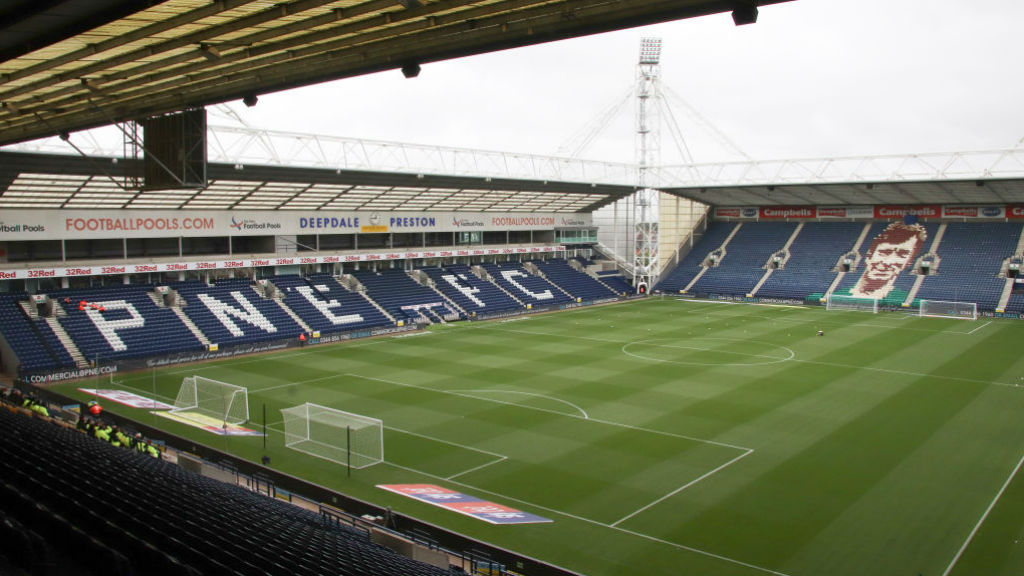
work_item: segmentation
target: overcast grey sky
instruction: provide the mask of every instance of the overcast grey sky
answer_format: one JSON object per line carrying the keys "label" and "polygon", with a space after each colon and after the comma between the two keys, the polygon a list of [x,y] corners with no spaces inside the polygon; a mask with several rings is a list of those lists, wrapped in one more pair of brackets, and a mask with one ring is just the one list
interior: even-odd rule
{"label": "overcast grey sky", "polygon": [[[661,80],[754,159],[770,159],[1014,148],[1024,135],[1024,71],[1021,67],[1024,3],[1020,0],[799,0],[761,8],[758,24],[735,28],[728,13],[425,65],[418,79],[405,79],[398,70],[263,96],[255,108],[233,105],[248,124],[264,128],[381,140],[550,155],[594,123],[635,84],[640,38],[651,36],[663,39]],[[635,105],[631,100],[581,158],[633,162]],[[693,123],[678,103],[672,103],[673,113],[697,162],[736,159]],[[679,157],[663,126],[662,160],[667,163]]]}

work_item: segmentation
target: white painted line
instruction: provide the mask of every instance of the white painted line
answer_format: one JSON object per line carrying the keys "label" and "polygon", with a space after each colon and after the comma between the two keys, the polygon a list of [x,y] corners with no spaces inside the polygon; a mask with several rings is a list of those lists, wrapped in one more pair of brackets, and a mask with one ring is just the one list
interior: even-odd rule
{"label": "white painted line", "polygon": [[642,507],[610,524],[611,527],[616,527],[623,522],[628,520],[662,502],[674,496],[736,462],[754,452],[752,449],[689,482],[669,493]]}
{"label": "white painted line", "polygon": [[[501,499],[575,520],[600,527],[611,529],[653,542],[670,546],[677,549],[686,551],[775,576],[790,576],[788,574],[711,552],[662,539],[657,537],[611,525],[594,520],[513,497],[500,493],[491,491],[469,484],[453,480],[447,480],[451,483],[460,486]],[[383,464],[439,480],[446,480],[439,476],[386,461]]]}
{"label": "white painted line", "polygon": [[990,320],[966,333],[967,334],[973,334],[979,330],[987,326],[993,322]]}
{"label": "white painted line", "polygon": [[970,533],[965,541],[943,573],[943,576],[948,576],[986,519],[989,514],[995,506],[1024,463],[1024,456],[1022,456],[1014,469]]}
{"label": "white painted line", "polygon": [[578,411],[584,419],[590,419],[586,411],[577,405],[571,402],[548,395],[537,393],[510,390],[492,389],[477,389],[475,390],[452,390],[452,392],[481,393],[498,393],[517,394],[534,397],[539,397],[568,405]]}
{"label": "white painted line", "polygon": [[508,459],[504,456],[500,458],[463,471],[449,476],[445,479],[449,481],[453,479],[476,471],[502,462]]}
{"label": "white painted line", "polygon": [[[397,386],[405,387],[484,401],[493,403],[562,416],[568,418],[583,419],[582,417],[554,410],[508,402],[494,399],[456,392],[436,389],[428,387],[398,382],[380,378],[350,373],[346,373],[344,376],[380,382]],[[682,439],[712,445],[725,447],[745,452],[752,449],[751,448],[700,438],[678,434],[647,428],[634,426],[617,422],[593,418],[588,418],[586,421],[669,437]]]}

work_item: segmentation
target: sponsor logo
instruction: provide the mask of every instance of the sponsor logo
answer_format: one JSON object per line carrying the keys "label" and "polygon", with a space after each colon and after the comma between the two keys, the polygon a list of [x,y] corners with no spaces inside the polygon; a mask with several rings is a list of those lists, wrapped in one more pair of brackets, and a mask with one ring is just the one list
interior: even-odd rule
{"label": "sponsor logo", "polygon": [[185,218],[173,217],[143,217],[133,218],[121,217],[119,218],[65,218],[65,231],[86,232],[166,231],[183,230],[211,230],[215,228],[214,217],[189,217]]}
{"label": "sponsor logo", "polygon": [[486,226],[484,222],[480,220],[473,220],[465,218],[459,218],[455,217],[452,221],[453,226],[458,227],[481,227]]}
{"label": "sponsor logo", "polygon": [[116,274],[120,273],[122,274],[126,272],[126,266],[103,266],[100,270],[100,274]]}
{"label": "sponsor logo", "polygon": [[239,231],[246,230],[258,230],[279,229],[282,227],[280,223],[272,222],[258,222],[255,220],[249,219],[238,220],[232,215],[230,227]]}
{"label": "sponsor logo", "polygon": [[986,206],[982,208],[982,215],[986,217],[997,217],[1002,216],[1003,212],[1001,208],[997,206]]}
{"label": "sponsor logo", "polygon": [[847,217],[847,208],[818,208],[818,217],[836,217],[840,218]]}
{"label": "sponsor logo", "polygon": [[1008,205],[1006,209],[1007,217],[1012,218],[1024,218],[1024,204],[1015,204],[1013,205]]}
{"label": "sponsor logo", "polygon": [[528,216],[516,217],[509,217],[491,217],[491,226],[506,227],[529,226],[553,226],[555,223],[555,217],[549,217]]}
{"label": "sponsor logo", "polygon": [[586,222],[581,218],[567,218],[563,217],[561,220],[561,226],[585,226]]}
{"label": "sponsor logo", "polygon": [[133,268],[134,272],[138,273],[145,272],[157,272],[159,267],[156,265],[135,265]]}
{"label": "sponsor logo", "polygon": [[876,218],[896,218],[910,215],[928,218],[935,218],[941,216],[941,211],[940,206],[935,205],[913,206],[887,205],[878,205],[874,210]]}
{"label": "sponsor logo", "polygon": [[275,260],[275,264],[278,265],[290,265],[295,264],[295,259],[293,258],[280,258]]}
{"label": "sponsor logo", "polygon": [[17,272],[11,271],[0,271],[0,279],[16,279],[17,277]]}
{"label": "sponsor logo", "polygon": [[743,208],[741,212],[741,217],[746,218],[754,218],[758,216],[758,208]]}
{"label": "sponsor logo", "polygon": [[[414,228],[433,227],[436,225],[436,221],[435,217],[391,217],[389,220],[389,226],[396,228]],[[371,218],[371,224],[374,224],[373,219],[374,214]]]}
{"label": "sponsor logo", "polygon": [[978,217],[979,211],[977,207],[961,207],[955,206],[953,207],[945,207],[944,212],[945,216],[970,217]]}
{"label": "sponsor logo", "polygon": [[301,229],[355,229],[360,227],[359,217],[300,217],[299,222]]}
{"label": "sponsor logo", "polygon": [[738,208],[716,208],[716,215],[720,217],[734,217],[736,218],[741,217],[741,210]]}
{"label": "sponsor logo", "polygon": [[801,206],[797,207],[787,206],[780,206],[776,207],[762,207],[760,211],[760,217],[776,219],[783,218],[812,218],[816,217],[817,211],[816,207],[812,206]]}
{"label": "sponsor logo", "polygon": [[216,269],[218,265],[214,262],[197,262],[196,265],[196,269]]}
{"label": "sponsor logo", "polygon": [[45,225],[21,224],[8,224],[0,221],[0,233],[15,233],[38,232],[45,232]]}
{"label": "sponsor logo", "polygon": [[[92,268],[65,268],[65,275],[67,276],[88,275],[92,275]],[[55,269],[45,276],[55,276]],[[43,270],[38,272],[44,272]]]}
{"label": "sponsor logo", "polygon": [[183,271],[188,270],[188,264],[171,263],[166,265],[166,270],[171,271]]}
{"label": "sponsor logo", "polygon": [[244,267],[245,265],[243,261],[227,261],[223,262],[223,268],[233,268]]}

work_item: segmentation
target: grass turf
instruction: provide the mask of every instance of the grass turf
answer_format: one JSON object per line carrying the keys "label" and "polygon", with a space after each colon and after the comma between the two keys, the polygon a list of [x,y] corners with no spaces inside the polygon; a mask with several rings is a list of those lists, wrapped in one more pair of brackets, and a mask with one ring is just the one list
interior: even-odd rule
{"label": "grass turf", "polygon": [[[355,342],[121,376],[121,388],[172,402],[183,377],[192,374],[247,386],[253,422],[266,405],[272,466],[360,498],[592,576],[633,574],[780,575],[796,576],[885,574],[1016,575],[1024,571],[1024,480],[1015,473],[1024,454],[1023,322],[1002,320],[967,321],[783,307],[720,304],[664,298],[503,321],[448,324],[417,335]],[[310,402],[383,419],[385,462],[347,476],[342,466],[284,448],[280,409]],[[376,484],[433,483],[553,519],[551,524],[494,526],[378,489]],[[107,402],[105,407],[256,461],[264,454],[262,437],[221,437]]]}

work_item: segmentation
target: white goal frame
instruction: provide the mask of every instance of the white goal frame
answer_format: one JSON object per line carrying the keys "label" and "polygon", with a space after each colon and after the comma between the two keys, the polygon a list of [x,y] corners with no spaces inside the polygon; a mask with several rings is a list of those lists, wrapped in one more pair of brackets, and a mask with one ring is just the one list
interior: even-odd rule
{"label": "white goal frame", "polygon": [[845,295],[840,295],[829,293],[826,298],[826,310],[849,310],[876,313],[878,313],[878,299],[872,298],[861,298]]}
{"label": "white goal frame", "polygon": [[286,447],[356,469],[361,469],[383,462],[383,420],[306,402],[308,403],[281,410],[284,421]]}
{"label": "white goal frame", "polygon": [[244,387],[194,375],[184,378],[173,408],[170,412],[184,418],[205,424],[215,421],[218,425],[239,425],[249,420],[247,389]]}
{"label": "white goal frame", "polygon": [[951,301],[931,300],[921,299],[919,309],[919,316],[971,320],[977,320],[977,304],[973,302]]}

